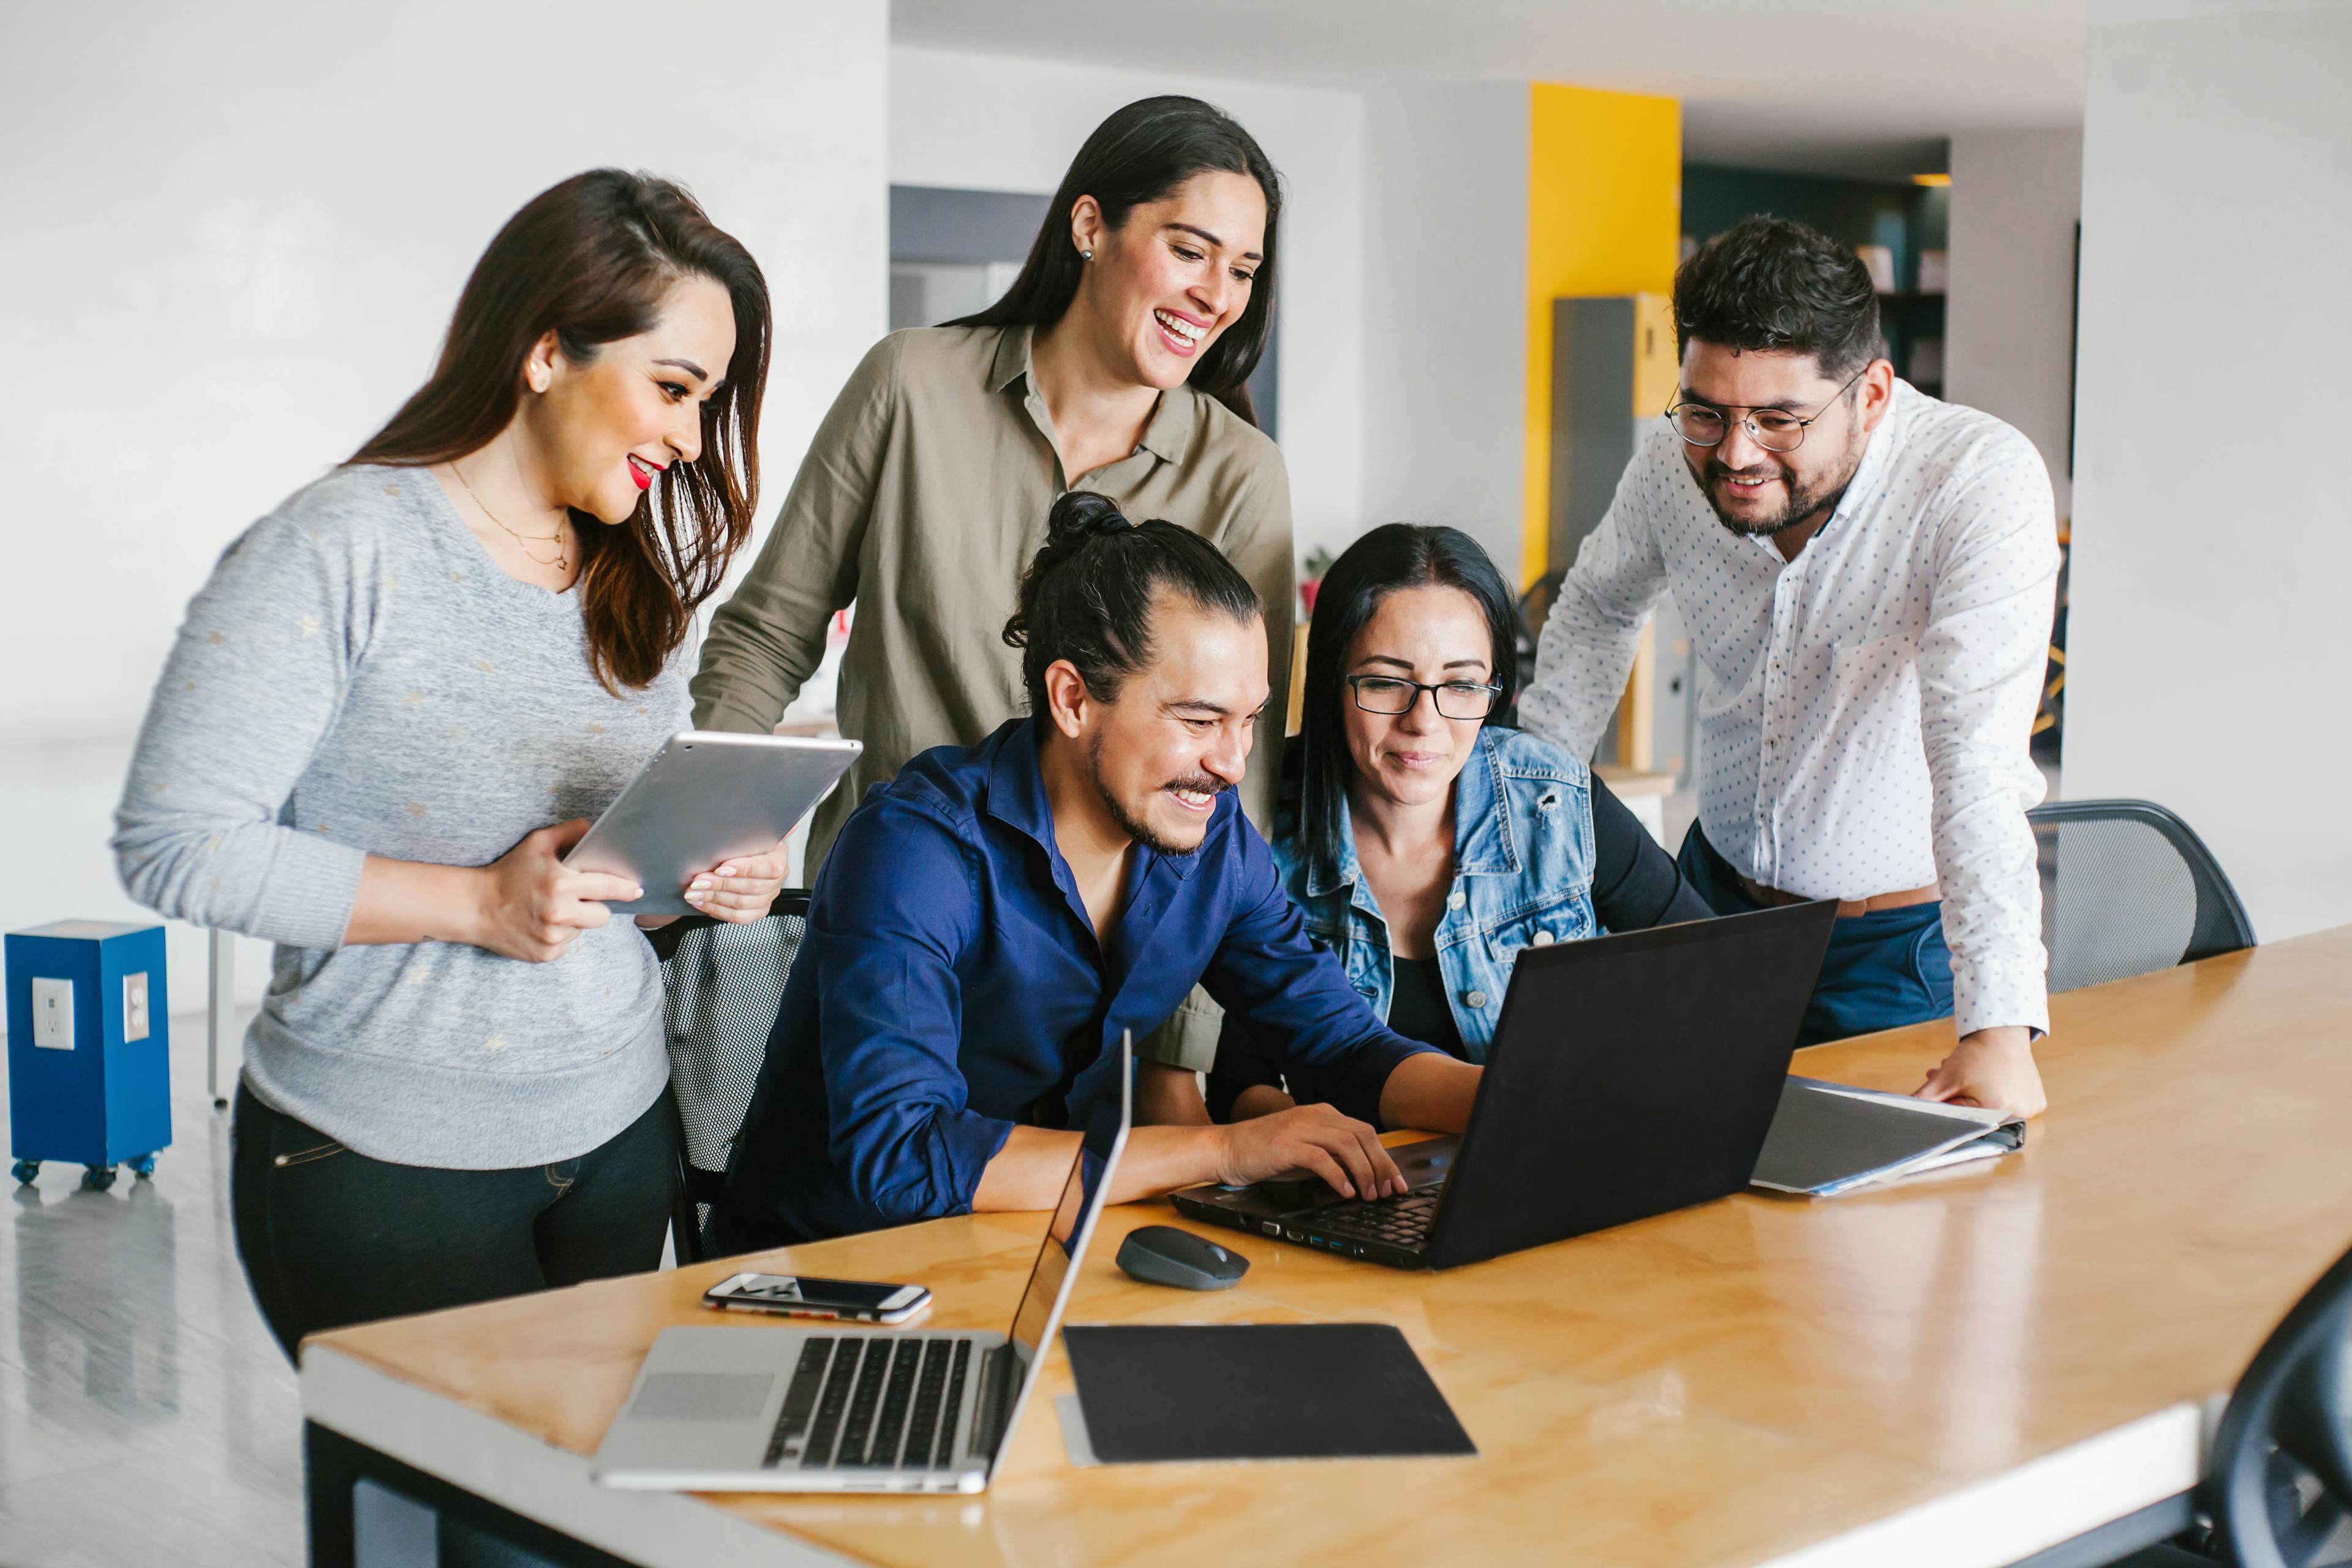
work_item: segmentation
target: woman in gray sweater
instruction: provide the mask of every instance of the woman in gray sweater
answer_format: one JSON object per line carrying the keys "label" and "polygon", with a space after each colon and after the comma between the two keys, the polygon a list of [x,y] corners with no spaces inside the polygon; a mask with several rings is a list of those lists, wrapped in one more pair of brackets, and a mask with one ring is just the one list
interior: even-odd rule
{"label": "woman in gray sweater", "polygon": [[[229,547],[192,604],[147,716],[118,816],[117,862],[131,896],[165,915],[275,942],[274,981],[249,1034],[235,1120],[234,1204],[239,1247],[263,1314],[289,1352],[310,1331],[656,1267],[661,1255],[674,1160],[659,969],[643,935],[604,906],[637,894],[623,879],[568,870],[560,858],[688,710],[685,649],[692,619],[750,532],[771,309],[757,263],[674,184],[599,169],[547,190],[508,221],[467,282],[433,377],[351,461],[293,495]],[[764,915],[785,873],[781,847],[698,878],[689,897],[710,914],[744,921]]]}

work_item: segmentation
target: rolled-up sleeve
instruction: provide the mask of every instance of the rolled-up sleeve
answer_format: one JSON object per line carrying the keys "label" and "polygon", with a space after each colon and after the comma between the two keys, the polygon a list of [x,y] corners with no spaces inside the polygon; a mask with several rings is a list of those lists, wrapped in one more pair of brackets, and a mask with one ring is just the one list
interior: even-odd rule
{"label": "rolled-up sleeve", "polygon": [[1581,545],[1558,592],[1539,635],[1533,676],[1519,699],[1517,710],[1521,726],[1584,761],[1591,759],[1622,697],[1637,650],[1642,626],[1669,585],[1654,524],[1655,477],[1646,449],[1622,475],[1609,510]]}
{"label": "rolled-up sleeve", "polygon": [[876,809],[858,812],[837,841],[814,908],[800,963],[815,964],[824,1083],[830,1114],[830,1156],[854,1213],[834,1216],[838,1231],[865,1230],[969,1211],[987,1165],[1004,1144],[1014,1123],[972,1111],[959,1057],[963,1008],[954,963],[971,937],[975,909],[969,847],[956,824],[914,802],[884,796]]}
{"label": "rolled-up sleeve", "polygon": [[1203,980],[1211,994],[1254,1034],[1301,1102],[1324,1101],[1358,1119],[1378,1125],[1381,1094],[1395,1068],[1411,1056],[1435,1050],[1390,1031],[1347,980],[1336,958],[1310,942],[1298,911],[1281,885],[1271,853],[1252,827],[1235,822],[1244,840],[1232,919]]}

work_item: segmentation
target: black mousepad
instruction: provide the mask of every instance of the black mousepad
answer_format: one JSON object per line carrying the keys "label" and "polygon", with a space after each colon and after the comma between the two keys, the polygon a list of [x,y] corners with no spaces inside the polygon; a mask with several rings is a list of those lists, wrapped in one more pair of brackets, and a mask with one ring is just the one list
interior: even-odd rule
{"label": "black mousepad", "polygon": [[1066,1326],[1063,1331],[1090,1447],[1104,1463],[1476,1456],[1476,1448],[1402,1333],[1392,1325],[1372,1323]]}

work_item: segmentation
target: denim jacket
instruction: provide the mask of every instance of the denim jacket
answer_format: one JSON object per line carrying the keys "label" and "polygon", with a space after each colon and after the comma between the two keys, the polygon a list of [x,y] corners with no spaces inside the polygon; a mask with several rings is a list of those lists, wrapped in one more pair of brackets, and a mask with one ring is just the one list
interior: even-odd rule
{"label": "denim jacket", "polygon": [[[1522,947],[1585,938],[1598,932],[1591,899],[1595,853],[1588,768],[1570,754],[1528,733],[1492,724],[1481,731],[1475,753],[1455,780],[1454,879],[1433,940],[1454,1018],[1471,1061],[1483,1062],[1500,1015],[1514,959]],[[1334,873],[1315,872],[1294,818],[1280,822],[1272,847],[1286,889],[1301,910],[1309,939],[1338,952],[1349,981],[1384,1021],[1390,1014],[1393,975],[1386,922],[1361,872],[1343,798],[1339,860]]]}

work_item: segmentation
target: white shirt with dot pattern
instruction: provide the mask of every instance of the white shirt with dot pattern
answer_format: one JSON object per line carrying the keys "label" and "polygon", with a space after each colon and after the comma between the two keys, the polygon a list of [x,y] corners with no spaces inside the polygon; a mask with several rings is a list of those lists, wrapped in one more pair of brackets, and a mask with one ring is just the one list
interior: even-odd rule
{"label": "white shirt with dot pattern", "polygon": [[2044,795],[2028,744],[2045,667],[2059,562],[2052,488],[2039,453],[2019,431],[1981,412],[1934,399],[1898,379],[1892,405],[1827,526],[1787,563],[1767,539],[1737,537],[1717,519],[1664,419],[1645,437],[1602,521],[1583,543],[1546,623],[1520,722],[1581,756],[1590,756],[1622,691],[1643,620],[1670,589],[1697,650],[1699,820],[1710,845],[1756,881],[1800,895],[1853,900],[1941,882],[1958,1034],[1997,1026],[2048,1026],[2035,843],[2024,813]]}

